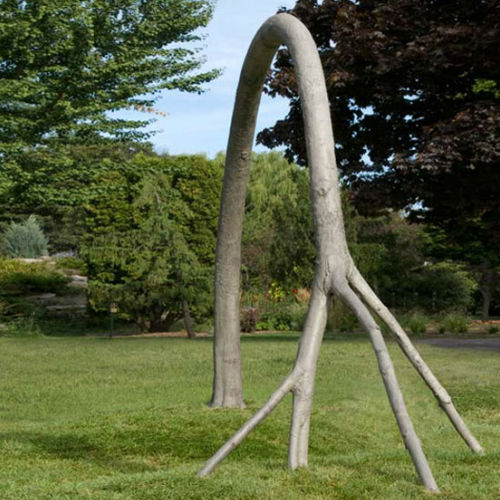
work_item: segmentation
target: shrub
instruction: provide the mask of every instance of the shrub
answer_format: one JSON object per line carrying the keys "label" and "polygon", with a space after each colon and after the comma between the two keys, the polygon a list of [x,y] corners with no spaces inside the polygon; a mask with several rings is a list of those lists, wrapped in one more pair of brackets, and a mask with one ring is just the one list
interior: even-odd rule
{"label": "shrub", "polygon": [[87,266],[89,307],[97,314],[107,314],[112,304],[117,306],[121,318],[135,321],[143,331],[166,331],[183,316],[183,306],[187,301],[194,320],[198,321],[209,314],[213,306],[212,298],[213,266],[221,172],[217,164],[200,156],[156,157],[137,155],[132,162],[103,176],[102,183],[106,186],[105,195],[99,190],[90,200],[85,213],[85,230],[80,251]]}
{"label": "shrub", "polygon": [[303,325],[307,309],[306,305],[295,302],[289,303],[283,303],[268,304],[267,309],[261,313],[261,318],[257,325],[257,329],[262,330],[275,330],[279,331],[294,330],[294,331],[301,330]]}
{"label": "shrub", "polygon": [[249,307],[241,310],[240,313],[240,328],[241,332],[250,333],[255,331],[256,329],[259,317],[259,313],[258,309],[253,307]]}
{"label": "shrub", "polygon": [[58,257],[53,259],[57,269],[63,270],[67,272],[70,271],[74,271],[79,273],[85,275],[87,271],[87,268],[84,260],[80,258],[76,257]]}
{"label": "shrub", "polygon": [[352,310],[339,300],[335,298],[329,311],[327,325],[328,330],[344,332],[350,332],[359,329],[359,323]]}
{"label": "shrub", "polygon": [[472,303],[473,297],[477,287],[477,283],[469,273],[459,264],[449,261],[429,265],[421,269],[419,273],[410,284],[413,291],[414,299],[417,305],[427,311],[435,310],[440,311],[465,311]]}
{"label": "shrub", "polygon": [[442,321],[441,326],[444,330],[444,332],[455,333],[463,333],[467,332],[468,326],[468,321],[467,317],[466,317],[461,314],[455,313],[451,313],[446,316]]}
{"label": "shrub", "polygon": [[14,258],[18,257],[25,258],[35,258],[47,255],[47,245],[48,241],[38,223],[35,216],[31,214],[25,222],[21,223],[16,223],[12,222],[4,232],[2,244],[3,251],[6,256]]}
{"label": "shrub", "polygon": [[427,328],[428,318],[420,313],[415,312],[408,318],[403,321],[405,327],[411,334],[416,335],[420,335],[425,333]]}
{"label": "shrub", "polygon": [[21,317],[9,322],[5,323],[4,327],[0,331],[0,335],[8,336],[23,337],[28,336],[32,337],[41,336],[42,334],[40,330],[36,321],[35,315],[30,315],[25,317]]}
{"label": "shrub", "polygon": [[69,279],[60,272],[55,270],[46,262],[25,262],[21,260],[13,259],[0,259],[0,294],[5,297],[25,295],[33,293],[56,293],[65,287]]}

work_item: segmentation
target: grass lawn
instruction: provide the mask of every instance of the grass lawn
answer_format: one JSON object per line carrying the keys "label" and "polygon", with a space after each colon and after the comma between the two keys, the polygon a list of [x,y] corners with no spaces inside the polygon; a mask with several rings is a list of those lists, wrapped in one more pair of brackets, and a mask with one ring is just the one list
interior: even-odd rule
{"label": "grass lawn", "polygon": [[211,391],[211,343],[209,339],[189,340],[172,338],[128,339],[66,338],[0,338],[0,499],[235,499],[284,500],[313,499],[480,499],[497,500],[500,496],[500,420],[499,416],[500,358],[497,353],[419,346],[419,350],[455,400],[456,405],[487,453],[476,457],[467,448],[439,408],[432,395],[394,345],[390,346],[409,410],[442,493],[438,497],[425,492],[420,485],[393,418],[368,340],[360,338],[326,340],[322,348],[312,418],[309,467],[293,472],[286,469],[288,431],[291,396],[226,459],[211,477],[200,479],[195,474],[207,458],[262,404],[293,364],[297,345],[297,335],[282,335],[253,337],[243,339],[245,410],[216,410],[205,407]]}

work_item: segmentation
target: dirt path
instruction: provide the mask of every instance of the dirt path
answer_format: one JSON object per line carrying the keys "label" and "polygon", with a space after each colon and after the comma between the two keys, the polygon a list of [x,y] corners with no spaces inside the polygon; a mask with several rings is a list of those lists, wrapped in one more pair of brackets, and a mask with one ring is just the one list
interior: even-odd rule
{"label": "dirt path", "polygon": [[425,343],[433,346],[449,348],[462,348],[477,349],[491,351],[500,352],[500,337],[493,337],[488,338],[438,338],[420,339],[419,342]]}

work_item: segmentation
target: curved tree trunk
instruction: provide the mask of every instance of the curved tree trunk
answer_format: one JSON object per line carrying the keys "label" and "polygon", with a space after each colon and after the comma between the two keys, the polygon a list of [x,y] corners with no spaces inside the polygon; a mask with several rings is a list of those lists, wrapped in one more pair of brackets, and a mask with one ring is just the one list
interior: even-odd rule
{"label": "curved tree trunk", "polygon": [[279,14],[268,19],[254,37],[245,60],[240,78],[233,115],[226,162],[216,255],[215,297],[214,385],[212,406],[243,406],[241,382],[239,312],[239,285],[241,240],[245,192],[256,117],[265,75],[279,44],[285,44],[292,55],[302,108],[307,149],[317,252],[315,277],[307,316],[293,369],[270,398],[201,469],[200,476],[208,474],[275,408],[287,393],[293,392],[293,409],[290,433],[288,462],[291,469],[307,465],[307,456],[310,416],[317,360],[326,323],[328,301],[332,293],[344,301],[354,312],[371,339],[387,394],[403,439],[423,484],[431,491],[439,491],[406,408],[382,334],[369,309],[377,313],[395,333],[401,347],[439,400],[457,429],[476,452],[482,450],[460,418],[447,394],[420,356],[400,326],[359,274],[348,251],[343,222],[329,106],[324,77],[317,49],[309,32],[299,20],[289,14]]}

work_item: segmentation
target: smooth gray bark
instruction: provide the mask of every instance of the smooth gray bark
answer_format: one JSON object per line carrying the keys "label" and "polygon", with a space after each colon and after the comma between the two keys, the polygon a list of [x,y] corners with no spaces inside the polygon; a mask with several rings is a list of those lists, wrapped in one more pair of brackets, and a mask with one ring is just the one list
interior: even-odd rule
{"label": "smooth gray bark", "polygon": [[[254,37],[246,57],[240,78],[230,132],[222,197],[216,255],[215,301],[214,384],[212,406],[243,406],[241,383],[239,311],[239,287],[241,240],[245,193],[255,124],[264,78],[279,44],[286,44],[293,59],[304,121],[317,252],[316,268],[310,303],[293,370],[266,402],[216,453],[198,473],[202,476],[209,474],[279,403],[289,391],[293,393],[293,408],[289,442],[288,464],[291,469],[307,465],[308,441],[316,364],[326,323],[328,298],[334,294],[350,306],[370,336],[390,403],[402,436],[422,483],[431,491],[439,491],[407,411],[383,337],[366,304],[379,314],[393,329],[403,349],[438,398],[448,405],[452,401],[422,360],[402,329],[367,285],[355,267],[347,247],[342,214],[329,105],[323,72],[317,49],[309,32],[299,20],[287,14],[279,14],[268,19]],[[459,432],[458,419],[450,417]]]}
{"label": "smooth gray bark", "polygon": [[423,359],[420,354],[414,346],[406,333],[389,310],[382,302],[366,282],[357,269],[353,266],[353,272],[350,278],[353,286],[363,298],[367,305],[384,321],[396,338],[398,344],[406,356],[435,396],[444,412],[445,412],[457,431],[473,452],[480,453],[484,452],[482,447],[472,434],[454,406],[452,399],[446,390],[440,383]]}
{"label": "smooth gray bark", "polygon": [[348,285],[340,289],[340,296],[353,311],[361,324],[369,334],[377,359],[379,370],[383,380],[390,403],[406,447],[410,454],[424,486],[431,491],[439,491],[427,461],[409,415],[400,389],[397,380],[393,365],[382,334],[378,325],[371,315],[369,311],[360,299]]}

